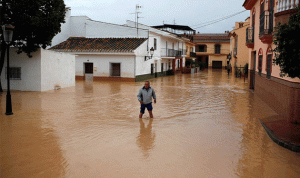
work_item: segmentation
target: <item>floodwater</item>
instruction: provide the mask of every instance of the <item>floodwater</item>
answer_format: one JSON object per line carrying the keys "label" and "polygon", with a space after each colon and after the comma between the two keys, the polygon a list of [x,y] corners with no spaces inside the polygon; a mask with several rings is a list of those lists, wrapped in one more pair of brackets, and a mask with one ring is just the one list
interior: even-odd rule
{"label": "floodwater", "polygon": [[1,143],[0,158],[0,178],[29,177],[110,177],[220,177],[258,177],[300,177],[300,154],[291,151],[277,145],[266,134],[259,120],[278,116],[274,112],[248,89],[248,83],[242,79],[227,75],[225,70],[206,70],[196,74],[188,74],[165,77],[150,80],[156,92],[157,98],[157,104],[153,104],[154,119],[150,120],[147,110],[141,121],[138,117],[139,113],[139,103],[136,96],[138,91],[144,83],[92,82],[77,81],[75,87],[45,92],[12,92],[13,116],[5,116],[5,93],[0,94],[0,139]]}

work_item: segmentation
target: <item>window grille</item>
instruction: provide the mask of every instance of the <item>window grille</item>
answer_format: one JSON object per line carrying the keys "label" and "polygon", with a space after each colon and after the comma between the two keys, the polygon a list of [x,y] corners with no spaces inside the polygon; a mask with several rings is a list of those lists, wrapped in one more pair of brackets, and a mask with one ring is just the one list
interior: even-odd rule
{"label": "window grille", "polygon": [[[10,80],[21,80],[21,67],[10,67],[10,74],[9,76]],[[7,66],[5,69],[5,77],[7,80]]]}

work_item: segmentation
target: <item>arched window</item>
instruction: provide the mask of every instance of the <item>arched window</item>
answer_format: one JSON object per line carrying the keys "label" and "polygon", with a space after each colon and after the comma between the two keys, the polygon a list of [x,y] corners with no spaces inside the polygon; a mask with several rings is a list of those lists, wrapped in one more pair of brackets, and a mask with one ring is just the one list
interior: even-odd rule
{"label": "arched window", "polygon": [[269,78],[271,78],[272,68],[272,60],[273,56],[272,49],[270,46],[267,50],[266,55],[267,56],[266,65],[267,78],[271,79]]}
{"label": "arched window", "polygon": [[261,47],[258,54],[258,72],[259,70],[258,74],[261,75],[262,70],[263,56],[263,51]]}

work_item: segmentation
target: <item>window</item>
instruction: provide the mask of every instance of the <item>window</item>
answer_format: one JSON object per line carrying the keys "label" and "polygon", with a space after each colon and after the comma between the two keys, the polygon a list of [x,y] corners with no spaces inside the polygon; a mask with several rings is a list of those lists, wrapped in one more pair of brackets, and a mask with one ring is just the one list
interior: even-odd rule
{"label": "window", "polygon": [[[12,80],[21,80],[21,67],[12,67],[8,68],[10,69],[9,74],[10,72],[9,78]],[[5,74],[6,74],[5,76],[7,80],[7,67],[4,69],[6,69]]]}
{"label": "window", "polygon": [[215,47],[215,54],[220,54],[221,52],[221,45],[220,44],[216,44]]}
{"label": "window", "polygon": [[121,77],[119,76],[121,76],[120,73],[120,63],[111,63],[111,67],[112,71],[111,72],[111,76]]}
{"label": "window", "polygon": [[161,72],[165,71],[164,70],[164,63],[161,63]]}
{"label": "window", "polygon": [[205,45],[199,45],[198,48],[198,52],[207,52],[207,46]]}
{"label": "window", "polygon": [[157,50],[157,40],[158,39],[154,38],[154,50]]}

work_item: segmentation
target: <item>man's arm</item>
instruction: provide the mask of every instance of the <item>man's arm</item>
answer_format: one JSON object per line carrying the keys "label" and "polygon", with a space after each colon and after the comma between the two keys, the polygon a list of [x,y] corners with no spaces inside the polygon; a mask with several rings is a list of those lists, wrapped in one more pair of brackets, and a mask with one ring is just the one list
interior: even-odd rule
{"label": "man's arm", "polygon": [[137,95],[138,101],[141,103],[139,104],[143,104],[142,93],[142,91],[140,89]]}
{"label": "man's arm", "polygon": [[153,91],[152,92],[152,96],[154,99],[154,103],[156,103],[156,95],[154,89],[152,89]]}

